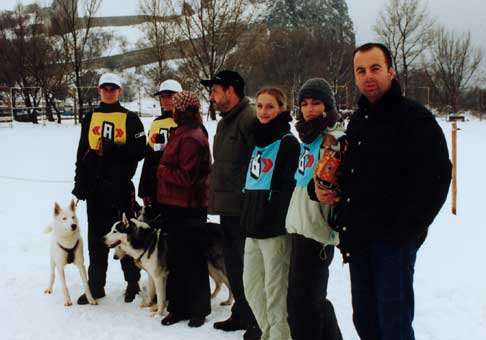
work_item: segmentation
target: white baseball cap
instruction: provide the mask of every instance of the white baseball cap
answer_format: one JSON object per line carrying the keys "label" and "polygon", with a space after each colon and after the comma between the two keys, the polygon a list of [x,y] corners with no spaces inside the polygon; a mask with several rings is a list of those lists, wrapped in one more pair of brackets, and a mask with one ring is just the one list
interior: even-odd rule
{"label": "white baseball cap", "polygon": [[106,73],[102,75],[99,80],[98,87],[100,87],[105,84],[110,84],[118,86],[120,88],[122,88],[121,80],[119,76],[113,73]]}
{"label": "white baseball cap", "polygon": [[165,91],[176,92],[180,92],[183,90],[181,85],[178,81],[171,79],[167,79],[160,84],[159,91],[154,94],[154,96],[160,95],[161,93]]}

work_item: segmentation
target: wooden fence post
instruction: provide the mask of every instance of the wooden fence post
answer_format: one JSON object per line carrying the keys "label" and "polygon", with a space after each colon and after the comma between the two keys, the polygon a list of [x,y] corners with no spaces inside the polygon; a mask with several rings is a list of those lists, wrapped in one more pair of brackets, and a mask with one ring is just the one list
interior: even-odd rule
{"label": "wooden fence post", "polygon": [[453,121],[452,126],[452,214],[456,215],[457,199],[457,187],[456,174],[457,162],[456,153],[457,147],[456,149],[457,139],[457,123]]}

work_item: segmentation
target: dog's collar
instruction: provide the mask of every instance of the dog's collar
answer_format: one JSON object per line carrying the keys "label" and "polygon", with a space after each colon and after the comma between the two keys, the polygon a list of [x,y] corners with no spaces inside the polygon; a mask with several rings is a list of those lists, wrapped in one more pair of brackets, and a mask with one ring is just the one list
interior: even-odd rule
{"label": "dog's collar", "polygon": [[58,241],[57,244],[62,250],[66,251],[68,256],[67,258],[67,262],[68,264],[73,262],[74,260],[74,252],[78,246],[80,241],[79,238],[73,248],[66,248],[62,246]]}

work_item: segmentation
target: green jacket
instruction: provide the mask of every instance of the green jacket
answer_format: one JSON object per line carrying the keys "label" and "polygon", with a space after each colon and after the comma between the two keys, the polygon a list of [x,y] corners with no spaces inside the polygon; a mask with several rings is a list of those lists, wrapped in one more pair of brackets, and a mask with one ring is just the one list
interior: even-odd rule
{"label": "green jacket", "polygon": [[[319,242],[325,245],[335,245],[339,243],[338,233],[329,227],[328,219],[330,212],[330,206],[311,200],[307,190],[307,186],[301,186],[297,185],[292,195],[286,219],[286,228],[288,233],[294,233]],[[335,124],[332,128],[328,128],[322,132],[332,135],[337,138],[341,137],[344,133],[344,128],[339,124]],[[322,157],[323,148],[320,152]]]}
{"label": "green jacket", "polygon": [[249,102],[249,98],[244,97],[241,102],[228,112],[221,113],[222,119],[218,122],[216,133],[214,137],[213,148],[214,163],[211,170],[210,183],[210,189],[208,207],[208,213],[227,216],[240,216],[243,198],[242,190],[245,182],[247,167],[255,144],[254,135],[254,131],[256,120],[255,113]]}

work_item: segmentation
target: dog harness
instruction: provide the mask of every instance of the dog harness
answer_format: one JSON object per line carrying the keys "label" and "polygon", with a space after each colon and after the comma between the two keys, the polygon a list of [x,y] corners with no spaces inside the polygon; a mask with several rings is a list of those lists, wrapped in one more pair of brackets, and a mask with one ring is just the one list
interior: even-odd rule
{"label": "dog harness", "polygon": [[[138,262],[140,262],[142,257],[144,256],[147,251],[148,250],[152,248],[157,240],[158,240],[160,233],[160,229],[153,229],[152,232],[150,240],[150,244],[149,242],[148,246],[145,246],[143,251],[140,255],[135,261]],[[147,258],[150,258],[150,254],[149,254]]]}
{"label": "dog harness", "polygon": [[64,248],[58,241],[58,246],[66,252],[67,252],[67,264],[73,263],[74,261],[75,255],[74,253],[79,244],[79,238],[78,240],[74,246],[73,248]]}

